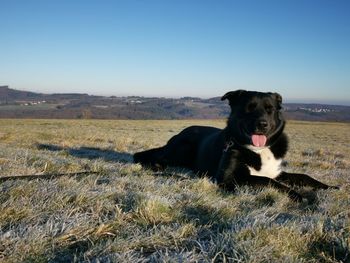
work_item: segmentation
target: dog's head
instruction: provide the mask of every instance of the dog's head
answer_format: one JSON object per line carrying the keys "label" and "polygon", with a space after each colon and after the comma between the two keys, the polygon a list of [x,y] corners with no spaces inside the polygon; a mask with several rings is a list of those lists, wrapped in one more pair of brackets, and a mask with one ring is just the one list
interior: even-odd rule
{"label": "dog's head", "polygon": [[228,125],[227,129],[228,135],[232,137],[238,144],[243,145],[259,147],[271,146],[281,134],[284,128],[285,122],[281,111],[282,97],[277,93],[268,93],[240,90],[227,92],[221,99],[222,100],[228,99],[231,109],[231,113],[228,121]]}

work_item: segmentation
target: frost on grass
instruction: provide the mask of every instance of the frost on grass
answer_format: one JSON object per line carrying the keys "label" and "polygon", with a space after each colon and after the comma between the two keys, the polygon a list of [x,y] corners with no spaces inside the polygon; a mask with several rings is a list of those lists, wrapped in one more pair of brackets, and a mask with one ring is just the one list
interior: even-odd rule
{"label": "frost on grass", "polygon": [[[310,189],[298,189],[311,201],[299,204],[291,202],[288,197],[272,188],[256,189],[249,187],[241,187],[234,193],[225,192],[206,178],[200,178],[182,169],[169,169],[163,173],[155,173],[132,163],[132,152],[160,146],[184,127],[194,124],[224,127],[224,121],[116,121],[0,120],[0,176],[91,171],[98,173],[79,176],[66,176],[52,179],[14,180],[0,183],[0,261],[5,262],[209,262],[349,262],[350,228],[349,165],[350,141],[348,124],[336,124],[292,122],[286,127],[291,139],[291,148],[285,163],[285,169],[307,173],[326,183],[341,186],[341,190],[324,190],[315,192]],[[316,133],[322,129],[322,136]]]}

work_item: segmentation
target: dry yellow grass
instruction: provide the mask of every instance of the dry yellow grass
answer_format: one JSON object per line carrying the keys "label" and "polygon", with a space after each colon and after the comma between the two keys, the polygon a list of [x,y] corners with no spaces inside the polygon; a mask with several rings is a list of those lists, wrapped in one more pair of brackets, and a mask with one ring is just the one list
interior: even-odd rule
{"label": "dry yellow grass", "polygon": [[86,170],[98,173],[79,176],[66,176],[49,179],[21,180],[12,180],[0,183],[0,262],[69,262],[73,261],[114,262],[180,262],[350,262],[350,197],[349,193],[350,143],[350,124],[336,123],[289,122],[286,129],[291,141],[285,169],[309,174],[325,183],[342,186],[340,190],[330,190],[313,192],[308,189],[299,189],[311,201],[298,204],[290,201],[288,197],[272,188],[256,189],[241,187],[234,193],[224,192],[206,178],[197,178],[188,171],[171,169],[161,176],[132,163],[132,153],[142,150],[163,145],[172,136],[184,128],[193,124],[225,127],[225,120],[177,121],[110,121],[88,120],[0,120],[0,176],[73,172]]}

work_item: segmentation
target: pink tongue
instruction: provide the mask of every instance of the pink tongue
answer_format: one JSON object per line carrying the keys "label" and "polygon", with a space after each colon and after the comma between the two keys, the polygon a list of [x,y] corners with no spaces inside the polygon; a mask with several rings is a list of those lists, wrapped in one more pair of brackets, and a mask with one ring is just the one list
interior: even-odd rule
{"label": "pink tongue", "polygon": [[266,136],[262,135],[258,135],[254,134],[253,136],[252,134],[252,141],[253,145],[257,147],[261,147],[265,146],[267,140]]}

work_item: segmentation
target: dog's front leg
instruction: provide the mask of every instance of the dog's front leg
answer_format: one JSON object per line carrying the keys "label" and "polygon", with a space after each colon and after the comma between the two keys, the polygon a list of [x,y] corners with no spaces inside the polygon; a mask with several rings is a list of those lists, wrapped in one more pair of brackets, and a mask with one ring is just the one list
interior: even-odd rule
{"label": "dog's front leg", "polygon": [[226,149],[222,154],[217,171],[214,178],[219,185],[223,185],[227,190],[234,190],[235,186],[235,184],[232,180],[228,180],[230,179],[237,169],[238,165],[237,157],[238,159],[239,152],[236,150],[230,149]]}
{"label": "dog's front leg", "polygon": [[240,184],[244,184],[248,185],[261,187],[262,186],[271,186],[282,192],[283,192],[287,193],[289,197],[293,200],[300,202],[302,201],[302,196],[294,190],[283,184],[282,184],[275,180],[267,177],[250,175],[243,178],[238,179],[240,180],[235,180]]}
{"label": "dog's front leg", "polygon": [[279,190],[279,191],[287,193],[291,199],[300,202],[302,201],[302,196],[298,193],[292,189],[287,186],[280,183],[268,177],[256,176],[251,175],[249,170],[247,166],[239,161],[239,152],[235,150],[231,150],[223,153],[215,178],[219,184],[223,186],[227,190],[231,191],[235,190],[236,186],[243,185],[257,186],[262,187],[267,186],[271,186]]}
{"label": "dog's front leg", "polygon": [[275,179],[278,181],[285,183],[289,185],[302,186],[310,186],[314,188],[315,189],[326,189],[330,188],[339,189],[339,187],[335,186],[330,186],[323,183],[305,174],[293,173],[283,172]]}

